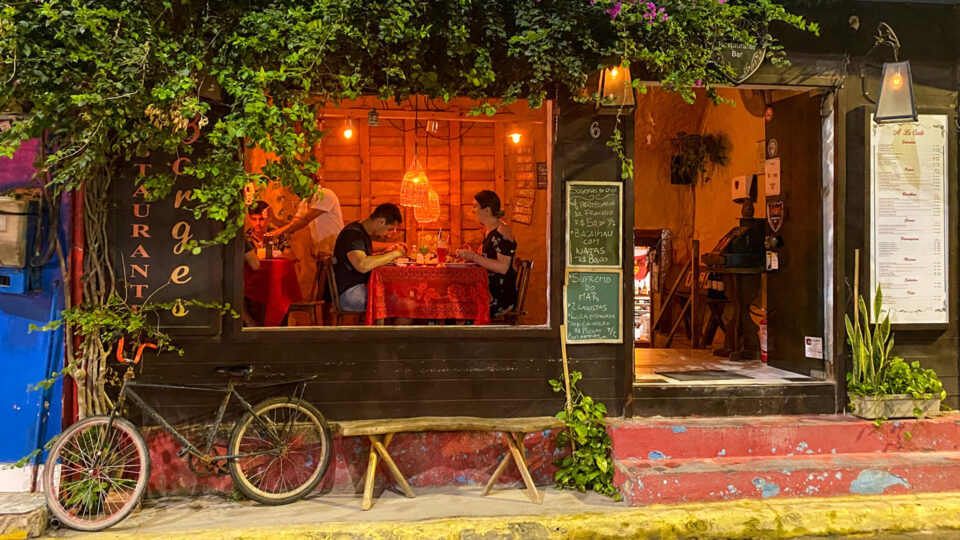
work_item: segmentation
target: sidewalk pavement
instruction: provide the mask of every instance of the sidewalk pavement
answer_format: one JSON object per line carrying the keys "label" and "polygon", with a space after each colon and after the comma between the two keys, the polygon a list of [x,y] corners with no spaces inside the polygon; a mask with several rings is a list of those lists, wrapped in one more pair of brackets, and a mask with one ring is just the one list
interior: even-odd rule
{"label": "sidewalk pavement", "polygon": [[439,539],[602,539],[606,538],[679,539],[764,539],[931,530],[960,530],[960,492],[907,495],[893,495],[739,501],[661,505],[632,508],[600,496],[544,489],[544,505],[534,505],[520,489],[501,489],[484,498],[475,488],[419,489],[414,500],[386,491],[368,512],[360,511],[360,495],[323,494],[286,506],[265,507],[249,501],[232,503],[220,497],[166,498],[147,501],[143,509],[115,527],[99,533],[82,533],[66,530],[50,531],[48,537],[96,539],[164,539],[187,538],[191,540],[328,539],[372,540]]}

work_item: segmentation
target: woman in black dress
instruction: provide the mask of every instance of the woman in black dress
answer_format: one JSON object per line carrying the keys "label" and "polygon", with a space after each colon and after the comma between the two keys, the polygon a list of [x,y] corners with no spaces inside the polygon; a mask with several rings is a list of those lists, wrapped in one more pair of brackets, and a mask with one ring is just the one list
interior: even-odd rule
{"label": "woman in black dress", "polygon": [[513,261],[518,246],[511,230],[501,219],[504,215],[499,197],[493,191],[485,190],[475,194],[474,207],[477,220],[482,225],[485,235],[479,254],[465,249],[458,252],[458,257],[484,267],[488,272],[488,280],[491,297],[490,313],[492,318],[499,317],[517,305],[516,272]]}

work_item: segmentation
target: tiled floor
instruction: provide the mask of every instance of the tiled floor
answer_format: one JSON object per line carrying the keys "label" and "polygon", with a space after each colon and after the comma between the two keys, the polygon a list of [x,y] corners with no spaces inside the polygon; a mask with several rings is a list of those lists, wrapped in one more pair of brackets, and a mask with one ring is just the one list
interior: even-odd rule
{"label": "tiled floor", "polygon": [[[783,370],[764,364],[760,360],[742,361],[731,361],[727,358],[714,356],[712,351],[684,348],[657,349],[637,348],[635,352],[635,384],[644,384],[715,385],[720,384],[783,384],[811,382],[816,380],[806,376]],[[751,377],[747,379],[740,378],[701,380],[697,381],[680,381],[656,374],[656,372],[673,371],[690,371],[692,370],[724,370]]]}

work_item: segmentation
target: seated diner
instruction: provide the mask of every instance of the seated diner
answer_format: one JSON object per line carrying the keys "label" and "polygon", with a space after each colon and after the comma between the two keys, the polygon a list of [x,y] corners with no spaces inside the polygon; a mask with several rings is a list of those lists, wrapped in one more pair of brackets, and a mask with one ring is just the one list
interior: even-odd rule
{"label": "seated diner", "polygon": [[477,193],[474,198],[473,211],[484,232],[484,237],[479,253],[466,249],[459,250],[458,256],[466,261],[474,263],[486,269],[488,273],[488,282],[490,293],[490,318],[498,318],[516,306],[518,296],[517,291],[517,277],[513,262],[518,245],[512,231],[502,220],[504,215],[499,197],[492,191],[484,190]]}
{"label": "seated diner", "polygon": [[373,254],[373,241],[387,242],[394,236],[403,219],[399,208],[390,202],[379,205],[364,221],[352,223],[343,228],[337,238],[334,248],[333,270],[342,309],[352,312],[362,312],[366,310],[367,300],[367,284],[372,270],[389,263],[406,254],[402,243],[390,245],[387,250],[380,254]]}

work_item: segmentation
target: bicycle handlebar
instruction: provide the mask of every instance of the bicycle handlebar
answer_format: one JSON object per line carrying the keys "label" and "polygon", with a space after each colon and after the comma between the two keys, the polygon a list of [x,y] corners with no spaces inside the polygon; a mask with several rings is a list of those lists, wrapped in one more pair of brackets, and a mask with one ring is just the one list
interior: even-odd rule
{"label": "bicycle handlebar", "polygon": [[148,348],[152,349],[156,349],[159,347],[155,344],[149,343],[144,343],[139,346],[133,360],[130,360],[123,357],[123,351],[125,340],[125,338],[121,336],[117,348],[117,358],[120,363],[129,363],[138,364],[141,359],[143,351]]}

